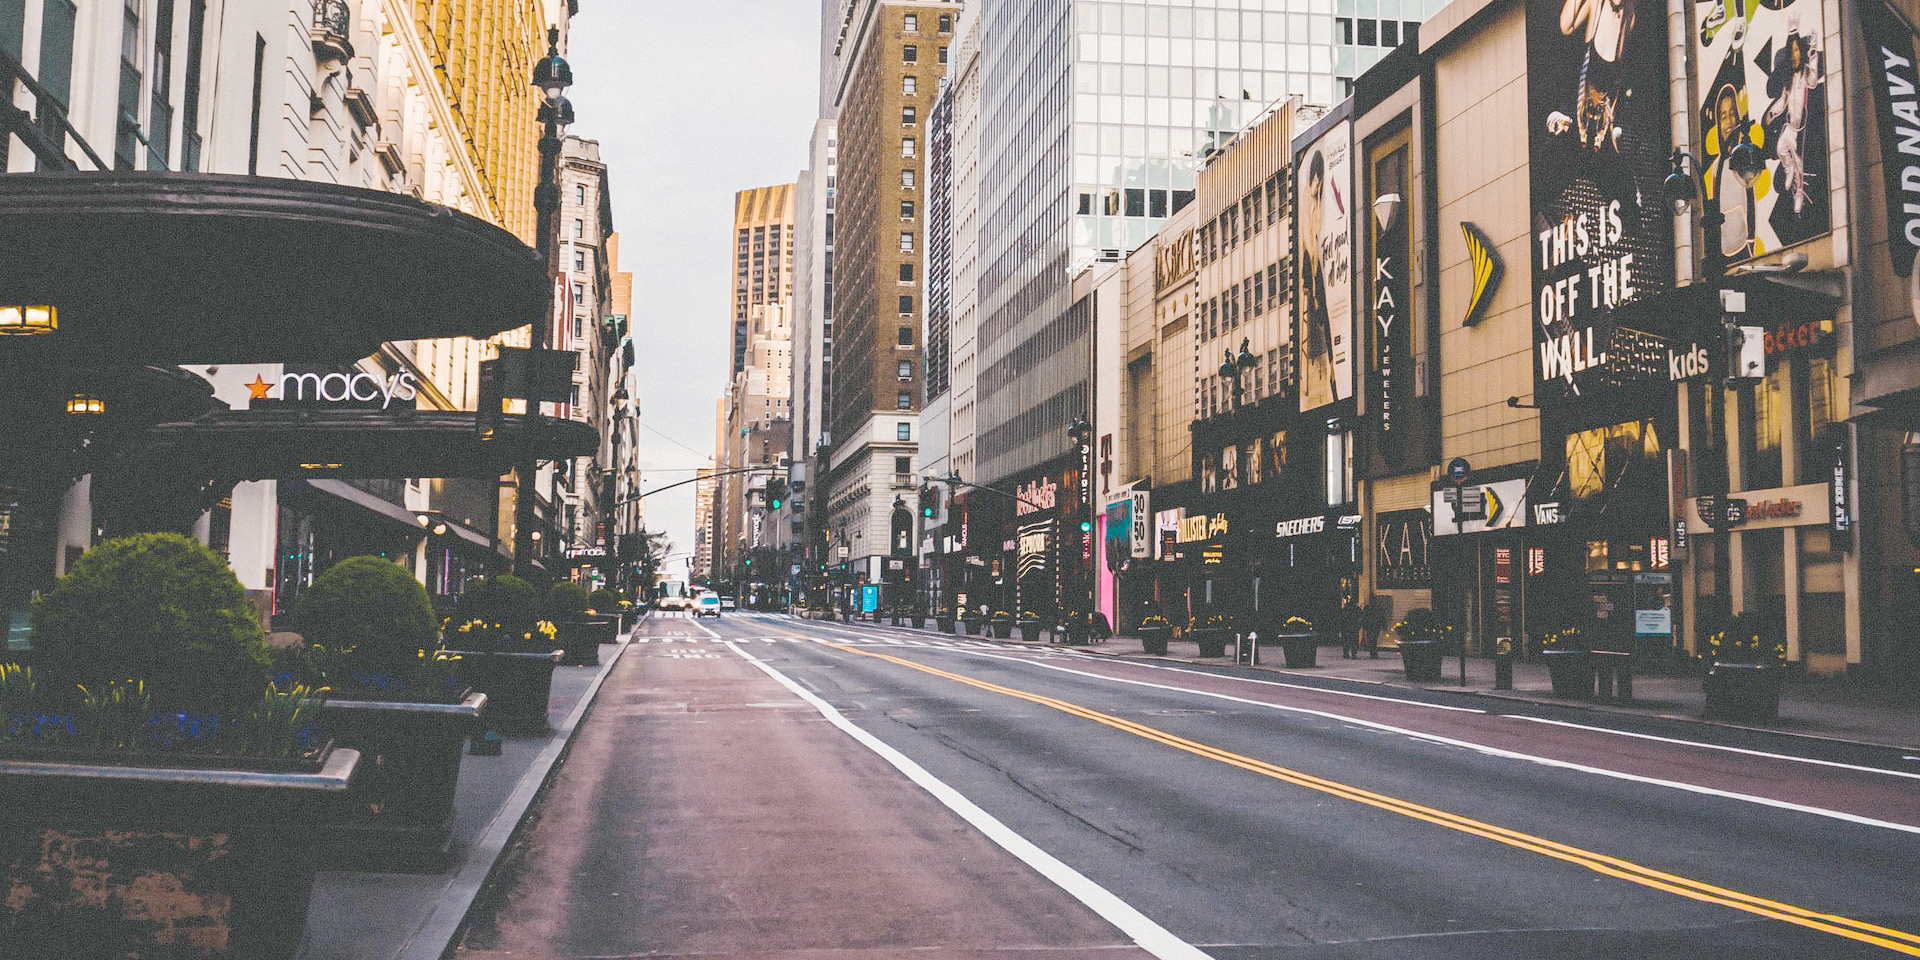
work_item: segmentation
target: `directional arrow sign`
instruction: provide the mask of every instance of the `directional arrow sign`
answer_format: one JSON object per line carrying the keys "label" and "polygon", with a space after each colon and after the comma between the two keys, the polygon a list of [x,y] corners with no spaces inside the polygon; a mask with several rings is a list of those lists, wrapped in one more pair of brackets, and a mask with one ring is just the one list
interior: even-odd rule
{"label": "directional arrow sign", "polygon": [[1498,526],[1504,506],[1493,487],[1489,486],[1483,488],[1485,503],[1485,524],[1490,528]]}

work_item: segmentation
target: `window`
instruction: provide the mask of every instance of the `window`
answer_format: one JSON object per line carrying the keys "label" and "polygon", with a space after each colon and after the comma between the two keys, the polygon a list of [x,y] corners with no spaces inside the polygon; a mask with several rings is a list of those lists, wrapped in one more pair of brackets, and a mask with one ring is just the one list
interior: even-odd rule
{"label": "window", "polygon": [[909,231],[902,231],[899,235],[899,251],[905,253],[913,252],[914,248],[914,234]]}
{"label": "window", "polygon": [[574,219],[572,226],[572,235],[575,239],[584,237],[584,222],[580,219]]}
{"label": "window", "polygon": [[573,302],[577,305],[584,305],[585,301],[585,283],[575,283],[572,285],[573,293]]}
{"label": "window", "polygon": [[1146,215],[1145,202],[1145,190],[1138,188],[1129,188],[1124,191],[1125,215],[1131,217],[1142,217]]}
{"label": "window", "polygon": [[913,218],[915,214],[915,209],[914,202],[910,200],[902,200],[900,203],[900,218],[904,220],[909,220]]}
{"label": "window", "polygon": [[902,169],[900,172],[900,186],[909,189],[914,188],[916,179],[915,171],[911,169]]}
{"label": "window", "polygon": [[906,158],[914,158],[917,154],[917,147],[916,138],[912,137],[903,137],[901,143],[901,157]]}
{"label": "window", "polygon": [[916,95],[917,91],[917,79],[913,76],[904,76],[902,79],[902,94],[910,96]]}
{"label": "window", "polygon": [[914,343],[914,328],[907,326],[903,326],[898,329],[898,345],[903,346],[912,346]]}
{"label": "window", "polygon": [[576,185],[576,204],[584,205],[586,202],[586,189],[584,185]]}
{"label": "window", "polygon": [[908,441],[912,440],[911,423],[902,422],[897,424],[896,436],[898,441]]}
{"label": "window", "polygon": [[914,106],[909,105],[903,107],[901,120],[903,125],[913,125],[917,119],[917,112]]}
{"label": "window", "polygon": [[902,47],[902,59],[904,63],[912,64],[917,62],[917,45],[908,44]]}
{"label": "window", "polygon": [[585,253],[581,251],[575,251],[573,255],[574,271],[583,271],[586,269],[585,260]]}
{"label": "window", "polygon": [[904,32],[918,32],[917,14],[904,14],[902,28]]}
{"label": "window", "polygon": [[938,62],[944,64],[948,63],[948,48],[945,44],[938,47]]}
{"label": "window", "polygon": [[1377,21],[1371,18],[1363,18],[1358,20],[1357,39],[1357,44],[1363,46],[1374,46],[1378,44]]}
{"label": "window", "polygon": [[898,362],[897,374],[897,378],[903,381],[911,380],[913,376],[913,361],[903,360]]}
{"label": "window", "polygon": [[[896,399],[896,409],[901,410],[910,410],[912,407],[912,395],[910,391],[898,391]],[[896,472],[908,472],[910,471],[897,469]]]}
{"label": "window", "polygon": [[1338,43],[1349,45],[1354,44],[1354,27],[1352,18],[1336,18],[1336,31],[1338,35]]}
{"label": "window", "polygon": [[899,313],[903,315],[912,314],[914,301],[912,295],[903,295],[898,298]]}
{"label": "window", "polygon": [[1169,215],[1168,206],[1168,192],[1164,190],[1153,190],[1149,196],[1149,216],[1155,218],[1164,218]]}
{"label": "window", "polygon": [[951,14],[942,14],[938,16],[938,32],[951,32],[953,23],[953,19]]}
{"label": "window", "polygon": [[1082,192],[1078,194],[1077,215],[1092,215],[1093,198],[1091,193]]}
{"label": "window", "polygon": [[1399,22],[1391,20],[1381,20],[1380,25],[1380,38],[1382,46],[1391,47],[1396,47],[1400,45],[1399,28]]}
{"label": "window", "polygon": [[907,262],[899,264],[899,280],[902,282],[912,282],[915,278],[915,264]]}

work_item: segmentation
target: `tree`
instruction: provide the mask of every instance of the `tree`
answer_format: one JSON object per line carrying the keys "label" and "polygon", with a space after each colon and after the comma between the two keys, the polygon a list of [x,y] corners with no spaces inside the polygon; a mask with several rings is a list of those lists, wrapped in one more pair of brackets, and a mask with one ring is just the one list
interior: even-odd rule
{"label": "tree", "polygon": [[636,546],[632,562],[637,573],[638,582],[635,593],[652,599],[661,568],[667,555],[671,550],[671,544],[664,532],[642,529],[633,535]]}

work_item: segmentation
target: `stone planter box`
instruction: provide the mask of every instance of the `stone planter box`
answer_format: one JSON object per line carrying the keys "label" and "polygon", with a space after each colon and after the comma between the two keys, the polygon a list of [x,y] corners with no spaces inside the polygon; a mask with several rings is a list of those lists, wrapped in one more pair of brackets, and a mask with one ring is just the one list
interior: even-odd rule
{"label": "stone planter box", "polygon": [[1319,639],[1318,633],[1278,633],[1274,638],[1282,648],[1285,664],[1289,668],[1317,667],[1317,654]]}
{"label": "stone planter box", "polygon": [[1778,717],[1779,698],[1786,668],[1776,664],[1724,663],[1714,662],[1704,679],[1705,704],[1704,715],[1710,719],[1755,722],[1774,720]]}
{"label": "stone planter box", "polygon": [[484,722],[498,729],[509,732],[542,732],[548,728],[548,709],[553,671],[564,657],[563,650],[556,649],[545,653],[531,652],[494,653],[481,651],[447,651],[460,660],[461,679],[474,689],[487,695],[487,704],[481,715]]}
{"label": "stone planter box", "polygon": [[361,776],[355,781],[344,820],[329,829],[321,844],[320,861],[327,869],[397,872],[438,873],[448,865],[454,800],[466,739],[480,728],[479,717],[489,698],[474,691],[455,704],[345,700],[327,700],[320,716],[321,729],[338,745],[357,749],[364,759]]}
{"label": "stone planter box", "polygon": [[909,621],[913,629],[923,629],[925,624],[926,616],[917,614],[909,617]]}
{"label": "stone planter box", "polygon": [[1416,682],[1437,682],[1441,681],[1442,659],[1453,645],[1447,642],[1434,640],[1414,641],[1402,640],[1398,645],[1407,679]]}
{"label": "stone planter box", "polygon": [[1194,630],[1192,635],[1199,647],[1198,656],[1204,658],[1225,656],[1225,648],[1231,637],[1231,630],[1223,627],[1208,627]]}
{"label": "stone planter box", "polygon": [[1012,620],[996,621],[989,620],[988,625],[992,632],[992,636],[997,639],[1011,639],[1014,624]]}
{"label": "stone planter box", "polygon": [[1574,699],[1587,699],[1592,696],[1594,687],[1592,658],[1587,650],[1543,650],[1540,655],[1548,668],[1553,696]]}
{"label": "stone planter box", "polygon": [[1022,638],[1026,641],[1038,641],[1041,637],[1041,625],[1039,620],[1023,620],[1016,621]]}
{"label": "stone planter box", "polygon": [[955,619],[949,617],[947,618],[936,618],[936,627],[939,632],[948,633],[953,633],[957,632],[957,625]]}
{"label": "stone planter box", "polygon": [[610,618],[595,617],[581,620],[562,621],[556,625],[558,633],[556,639],[563,652],[562,664],[596,666],[599,661],[599,649],[602,644],[615,643],[618,637],[618,621]]}
{"label": "stone planter box", "polygon": [[[361,754],[343,746],[326,752],[320,763],[189,767],[27,759],[24,751],[0,759],[0,873],[7,909],[0,911],[0,957],[117,960],[128,957],[290,960],[301,945],[321,832],[344,814]],[[140,760],[173,763],[150,754]]]}
{"label": "stone planter box", "polygon": [[983,620],[969,618],[962,621],[965,634],[971,636],[982,635],[982,631],[984,624]]}
{"label": "stone planter box", "polygon": [[1143,652],[1150,655],[1166,655],[1168,651],[1168,642],[1170,634],[1170,627],[1142,627],[1138,630],[1143,646]]}

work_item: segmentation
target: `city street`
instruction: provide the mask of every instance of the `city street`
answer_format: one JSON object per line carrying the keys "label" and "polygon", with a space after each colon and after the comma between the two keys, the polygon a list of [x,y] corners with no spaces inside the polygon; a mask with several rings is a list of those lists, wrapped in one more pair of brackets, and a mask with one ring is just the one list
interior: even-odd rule
{"label": "city street", "polygon": [[655,615],[643,623],[577,734],[571,752],[470,918],[459,956],[474,958],[686,957],[777,958],[1213,957],[1225,960],[1324,957],[1846,957],[1920,954],[1920,766],[1898,753],[1738,735],[1702,726],[1654,731],[1640,718],[1256,672],[742,612],[707,621]]}

